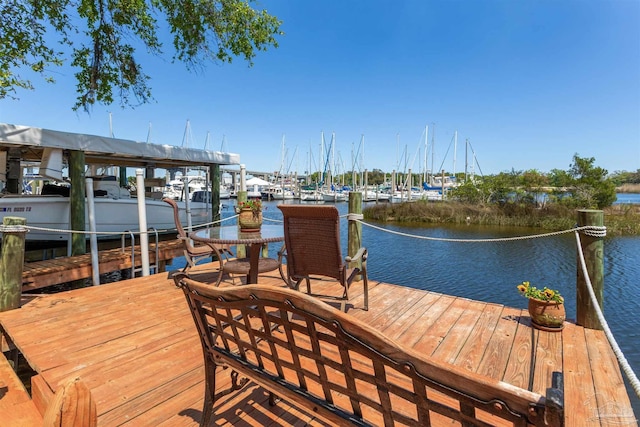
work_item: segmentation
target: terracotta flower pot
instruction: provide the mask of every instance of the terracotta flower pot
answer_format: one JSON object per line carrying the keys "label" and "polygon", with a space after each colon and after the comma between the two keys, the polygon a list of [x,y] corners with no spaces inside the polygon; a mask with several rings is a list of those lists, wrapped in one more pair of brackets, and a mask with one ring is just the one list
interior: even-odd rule
{"label": "terracotta flower pot", "polygon": [[557,331],[562,330],[566,316],[564,304],[553,301],[545,301],[529,298],[528,309],[532,321],[532,325],[537,328],[548,331]]}
{"label": "terracotta flower pot", "polygon": [[240,232],[256,232],[260,230],[262,223],[263,219],[261,211],[254,211],[250,208],[245,208],[240,210],[238,218],[238,223],[240,227]]}

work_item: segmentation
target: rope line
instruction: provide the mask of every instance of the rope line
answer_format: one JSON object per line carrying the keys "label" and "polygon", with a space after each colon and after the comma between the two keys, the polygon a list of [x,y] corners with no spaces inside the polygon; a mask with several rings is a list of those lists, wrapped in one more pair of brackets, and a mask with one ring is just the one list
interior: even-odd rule
{"label": "rope line", "polygon": [[640,382],[628,362],[613,335],[605,319],[594,291],[592,285],[588,272],[581,245],[579,234],[576,230],[575,237],[576,235],[577,246],[581,268],[586,282],[591,301],[599,321],[602,326],[606,336],[614,352],[623,371],[629,380],[630,384],[639,398],[640,396]]}
{"label": "rope line", "polygon": [[276,219],[263,217],[263,221],[266,221],[278,223],[283,223],[283,220]]}
{"label": "rope line", "polygon": [[25,233],[29,231],[27,227],[24,225],[8,225],[0,224],[0,232],[3,233]]}
{"label": "rope line", "polygon": [[416,238],[425,240],[451,242],[471,243],[476,242],[496,242],[520,240],[539,238],[559,235],[574,232],[576,237],[578,252],[582,271],[586,279],[588,291],[598,318],[602,326],[606,336],[623,371],[627,377],[636,394],[640,397],[640,382],[634,372],[616,341],[600,308],[590,280],[580,242],[579,232],[592,237],[606,237],[606,226],[582,226],[567,230],[560,231],[535,235],[490,239],[464,239],[442,238],[415,235],[387,229],[354,219],[362,224],[375,229],[397,235]]}
{"label": "rope line", "polygon": [[[136,235],[147,234],[152,230],[129,232],[121,232],[99,231],[94,232],[88,231],[76,230],[60,229],[25,225],[20,229],[13,229],[18,226],[6,226],[0,224],[0,232],[12,232],[37,231],[74,234],[99,235],[128,235],[132,234]],[[191,227],[192,230],[206,227],[236,218],[239,215],[235,215],[230,217],[206,223],[199,224]],[[161,233],[165,233],[177,231],[177,228],[170,228],[166,229],[155,230]]]}
{"label": "rope line", "polygon": [[[421,236],[388,229],[362,221],[363,216],[359,214],[349,214],[340,217],[358,222],[368,227],[381,231],[401,236],[433,241],[468,243],[480,243],[513,241],[548,237],[575,232],[580,263],[590,297],[598,319],[622,369],[629,381],[636,394],[640,397],[640,382],[630,366],[611,331],[601,310],[593,289],[580,243],[579,231],[591,237],[606,237],[606,226],[583,226],[561,231],[532,235],[501,238],[479,239],[462,239]],[[6,233],[27,232],[32,230],[78,234],[121,235],[132,233],[116,232],[95,232],[49,228],[24,225],[6,225],[0,224],[0,232]],[[194,226],[192,229],[205,227],[225,221],[237,218],[239,214],[230,217]],[[264,220],[279,223],[283,221],[265,217]],[[176,228],[170,229],[157,230],[161,232],[176,231]],[[148,231],[139,231],[132,234],[139,234],[148,233]]]}
{"label": "rope line", "polygon": [[[439,238],[441,237],[422,236],[401,232],[380,227],[357,219],[356,221],[368,227],[381,231],[397,235],[425,240],[448,242],[469,243],[478,243],[499,242],[523,240],[547,237],[560,235],[578,231],[583,231],[587,230],[597,234],[597,237],[602,237],[606,235],[606,227],[592,226],[586,226],[576,227],[572,229],[533,235],[499,238],[473,239]],[[588,234],[593,236],[595,234]]]}

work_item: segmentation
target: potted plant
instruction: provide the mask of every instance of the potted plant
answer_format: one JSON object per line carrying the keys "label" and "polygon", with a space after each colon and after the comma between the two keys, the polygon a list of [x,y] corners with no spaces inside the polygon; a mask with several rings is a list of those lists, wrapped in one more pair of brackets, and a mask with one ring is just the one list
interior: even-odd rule
{"label": "potted plant", "polygon": [[524,281],[516,287],[523,297],[528,298],[528,310],[534,327],[548,331],[559,331],[563,328],[566,315],[564,304],[564,299],[558,291],[545,287],[541,289],[530,285],[529,281]]}
{"label": "potted plant", "polygon": [[259,231],[262,223],[262,202],[258,199],[252,199],[238,203],[237,207],[238,219],[238,223],[242,232],[254,232]]}

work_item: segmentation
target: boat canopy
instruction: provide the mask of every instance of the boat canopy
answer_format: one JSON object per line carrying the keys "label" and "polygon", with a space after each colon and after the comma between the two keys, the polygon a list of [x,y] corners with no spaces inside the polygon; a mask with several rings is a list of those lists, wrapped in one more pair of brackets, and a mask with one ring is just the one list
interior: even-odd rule
{"label": "boat canopy", "polygon": [[19,149],[22,160],[29,161],[41,161],[45,149],[56,149],[81,151],[85,153],[85,163],[90,164],[111,164],[132,167],[142,167],[171,168],[183,166],[240,165],[240,156],[237,154],[180,147],[163,144],[154,144],[101,136],[65,132],[26,126],[0,123],[0,151]]}

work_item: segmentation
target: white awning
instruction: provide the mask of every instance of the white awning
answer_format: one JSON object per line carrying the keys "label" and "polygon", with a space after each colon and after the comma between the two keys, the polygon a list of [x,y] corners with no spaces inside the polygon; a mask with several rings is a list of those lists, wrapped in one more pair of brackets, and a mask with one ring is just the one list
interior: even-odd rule
{"label": "white awning", "polygon": [[240,165],[240,159],[239,154],[203,150],[156,144],[91,135],[71,133],[25,126],[0,123],[0,150],[20,149],[22,160],[40,161],[45,148],[56,148],[67,150],[84,151],[86,164],[111,164],[131,167],[150,166],[160,168],[168,168],[184,166]]}
{"label": "white awning", "polygon": [[266,186],[270,185],[270,183],[258,177],[254,177],[246,181],[246,185],[248,186],[252,186],[256,185],[261,186]]}

